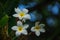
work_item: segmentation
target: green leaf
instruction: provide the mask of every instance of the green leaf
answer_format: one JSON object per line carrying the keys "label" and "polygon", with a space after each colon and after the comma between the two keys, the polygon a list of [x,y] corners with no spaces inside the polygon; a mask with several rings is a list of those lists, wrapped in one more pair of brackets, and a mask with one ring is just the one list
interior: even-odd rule
{"label": "green leaf", "polygon": [[8,15],[5,15],[5,16],[1,18],[0,22],[0,26],[3,27],[7,24],[9,18]]}

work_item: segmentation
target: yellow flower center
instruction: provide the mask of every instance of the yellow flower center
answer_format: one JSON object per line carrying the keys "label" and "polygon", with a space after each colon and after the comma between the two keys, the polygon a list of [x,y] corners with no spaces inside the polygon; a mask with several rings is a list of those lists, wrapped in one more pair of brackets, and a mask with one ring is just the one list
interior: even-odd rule
{"label": "yellow flower center", "polygon": [[40,27],[39,26],[35,26],[34,30],[35,29],[36,30],[40,30]]}
{"label": "yellow flower center", "polygon": [[22,17],[25,15],[24,12],[21,12],[19,15]]}
{"label": "yellow flower center", "polygon": [[24,29],[22,27],[18,27],[18,31],[22,32],[21,31]]}

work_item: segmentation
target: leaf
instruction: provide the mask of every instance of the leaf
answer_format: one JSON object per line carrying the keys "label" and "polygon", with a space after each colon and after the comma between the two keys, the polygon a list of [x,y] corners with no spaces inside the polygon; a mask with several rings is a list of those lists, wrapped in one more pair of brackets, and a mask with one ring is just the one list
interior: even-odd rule
{"label": "leaf", "polygon": [[2,18],[0,21],[0,26],[3,27],[7,24],[9,18],[8,15],[6,15],[3,17]]}

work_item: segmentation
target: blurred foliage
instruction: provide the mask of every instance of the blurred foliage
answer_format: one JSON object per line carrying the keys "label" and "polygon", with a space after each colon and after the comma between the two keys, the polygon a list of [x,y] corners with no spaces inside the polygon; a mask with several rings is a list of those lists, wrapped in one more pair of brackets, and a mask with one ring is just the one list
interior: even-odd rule
{"label": "blurred foliage", "polygon": [[[55,16],[55,15],[53,15],[53,14],[47,11],[47,8],[46,7],[47,7],[47,5],[52,4],[53,5],[56,1],[60,3],[60,0],[0,0],[0,40],[60,40],[60,32],[59,31],[60,31],[60,12],[59,12],[59,15],[57,15]],[[11,16],[13,15],[15,12],[14,12],[14,8],[16,8],[17,6],[22,3],[22,4],[26,4],[28,3],[34,1],[34,2],[37,2],[37,5],[32,8],[28,8],[30,11],[29,12],[36,10],[39,12],[39,15],[41,13],[43,17],[43,19],[41,20],[41,23],[45,23],[46,24],[45,30],[46,29],[46,32],[41,34],[38,38],[37,36],[36,37],[34,33],[27,35],[27,36],[22,35],[22,36],[19,37],[15,37],[15,32],[11,30],[11,28],[12,26],[16,25],[16,21],[18,20],[15,18]],[[46,20],[46,18],[51,16],[51,17],[55,17],[57,19],[57,26],[55,27],[52,26],[52,27],[50,27],[47,25]],[[30,22],[29,20],[28,23],[32,26],[33,24],[31,24],[36,22]],[[7,26],[7,25],[9,25]],[[60,11],[60,10],[59,10]],[[39,21],[40,21],[40,20]],[[29,30],[29,29],[28,29]],[[7,33],[7,34],[6,34]]]}
{"label": "blurred foliage", "polygon": [[0,21],[0,26],[3,27],[7,24],[5,23],[8,23],[8,19],[9,19],[7,15],[6,15],[3,17],[2,18]]}

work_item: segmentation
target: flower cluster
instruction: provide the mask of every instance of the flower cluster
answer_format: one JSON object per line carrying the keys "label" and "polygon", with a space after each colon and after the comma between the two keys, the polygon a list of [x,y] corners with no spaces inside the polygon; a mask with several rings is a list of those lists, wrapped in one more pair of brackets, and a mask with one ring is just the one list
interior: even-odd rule
{"label": "flower cluster", "polygon": [[53,17],[54,16],[58,16],[59,14],[60,7],[60,3],[56,2],[55,1],[54,5],[50,4],[47,6],[47,9],[49,13],[47,13],[53,15],[48,17],[47,16],[46,21],[47,25],[51,27],[55,27],[57,24],[57,18]]}
{"label": "flower cluster", "polygon": [[[13,30],[17,31],[16,32],[16,34],[15,32],[16,36],[18,36],[22,34],[27,35],[28,33],[27,28],[30,26],[27,24],[22,24],[24,23],[22,21],[26,22],[26,20],[35,21],[36,20],[36,16],[33,14],[28,14],[29,12],[29,10],[25,8],[20,9],[21,7],[20,6],[16,8],[15,9],[16,14],[13,14],[13,17],[17,17],[19,20],[18,22],[17,20],[17,25],[13,26],[12,29]],[[45,32],[45,29],[42,27],[46,26],[43,24],[39,24],[39,22],[37,22],[36,21],[35,26],[31,27],[31,32],[35,32],[36,36],[39,36],[40,34],[40,32]]]}

